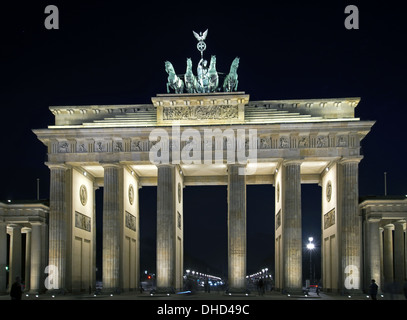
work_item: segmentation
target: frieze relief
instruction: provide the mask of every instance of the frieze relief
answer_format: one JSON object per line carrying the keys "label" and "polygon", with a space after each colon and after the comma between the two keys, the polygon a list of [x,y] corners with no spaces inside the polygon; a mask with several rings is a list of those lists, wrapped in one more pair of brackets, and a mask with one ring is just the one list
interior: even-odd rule
{"label": "frieze relief", "polygon": [[91,230],[91,218],[83,214],[76,211],[75,212],[75,227],[90,232]]}
{"label": "frieze relief", "polygon": [[123,142],[121,141],[114,141],[113,146],[113,151],[116,152],[123,152],[124,150]]}
{"label": "frieze relief", "polygon": [[328,137],[326,136],[318,136],[316,140],[316,147],[319,148],[324,148],[328,147]]}
{"label": "frieze relief", "polygon": [[289,137],[285,136],[281,137],[280,136],[279,143],[279,147],[282,148],[290,148],[290,142]]}
{"label": "frieze relief", "polygon": [[65,153],[69,152],[69,143],[66,141],[62,141],[58,143],[58,153]]}
{"label": "frieze relief", "polygon": [[[262,134],[257,136],[256,140],[254,145],[260,150],[281,149],[300,148],[298,149],[309,148],[324,148],[343,147],[350,148],[358,146],[357,137],[351,137],[347,135],[317,135],[313,134],[307,135],[286,135],[282,136],[276,135],[266,135]],[[116,153],[123,152],[149,152],[157,141],[149,141],[148,138],[144,139],[136,138],[132,139],[128,138],[123,139],[105,140],[94,140],[90,139],[86,140],[64,140],[52,142],[52,153],[73,153],[112,152]],[[236,149],[244,146],[236,146],[239,141],[235,139],[234,143],[230,138],[225,136],[221,139],[209,138],[202,136],[200,150],[214,150],[226,149],[230,147],[234,144]],[[166,143],[162,142],[161,146],[164,151],[181,150],[186,146],[195,150],[199,149],[199,145],[195,145],[195,140],[185,141],[181,141],[174,139]],[[244,142],[246,151],[249,149],[249,140],[247,137]]]}
{"label": "frieze relief", "polygon": [[231,119],[238,119],[239,112],[238,111],[238,106],[224,105],[218,105],[214,106],[200,106],[178,107],[163,107],[163,120],[201,120],[212,119],[216,120]]}
{"label": "frieze relief", "polygon": [[347,147],[348,145],[348,137],[346,136],[339,136],[337,142],[337,146],[340,147]]}
{"label": "frieze relief", "polygon": [[301,136],[300,138],[299,136],[298,147],[301,148],[305,148],[309,147],[309,137],[307,136]]}
{"label": "frieze relief", "polygon": [[129,212],[127,210],[125,213],[125,224],[127,228],[136,232],[137,230],[136,217]]}
{"label": "frieze relief", "polygon": [[335,207],[325,214],[324,215],[324,230],[334,225],[335,225]]}
{"label": "frieze relief", "polygon": [[105,152],[106,150],[106,145],[104,141],[95,141],[95,151],[98,152]]}

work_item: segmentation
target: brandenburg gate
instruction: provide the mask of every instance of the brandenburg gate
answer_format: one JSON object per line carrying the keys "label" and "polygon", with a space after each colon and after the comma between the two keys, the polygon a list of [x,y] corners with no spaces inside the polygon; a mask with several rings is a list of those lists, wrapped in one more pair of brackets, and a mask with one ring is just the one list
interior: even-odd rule
{"label": "brandenburg gate", "polygon": [[[231,292],[245,290],[246,266],[246,184],[273,184],[275,188],[275,204],[269,202],[270,212],[275,211],[275,288],[291,291],[300,290],[302,286],[301,183],[318,183],[322,190],[323,288],[334,291],[343,290],[347,276],[361,272],[361,222],[358,199],[358,165],[361,160],[360,143],[374,123],[370,121],[362,121],[353,115],[360,98],[250,101],[249,95],[242,92],[216,92],[209,93],[157,94],[150,104],[121,105],[60,106],[49,107],[55,117],[55,125],[33,131],[48,148],[48,165],[51,177],[49,227],[49,264],[58,267],[58,287],[74,291],[86,290],[95,280],[95,190],[103,185],[103,287],[107,290],[126,290],[139,288],[139,205],[138,190],[143,186],[157,186],[157,287],[167,291],[181,289],[183,285],[183,188],[195,185],[228,185],[228,281]],[[349,289],[359,289],[361,284],[355,278]]]}
{"label": "brandenburg gate", "polygon": [[361,99],[355,98],[311,99],[250,101],[250,95],[237,90],[239,57],[234,60],[221,86],[222,74],[216,71],[216,56],[211,57],[209,66],[203,56],[207,31],[195,35],[201,55],[196,76],[192,73],[192,60],[187,58],[187,68],[183,77],[178,75],[170,61],[165,62],[165,70],[168,74],[167,93],[153,96],[150,104],[68,106],[53,106],[49,108],[55,116],[55,125],[33,131],[49,150],[47,164],[50,170],[49,263],[55,270],[53,288],[74,291],[86,290],[95,283],[96,240],[95,205],[95,190],[103,186],[103,287],[105,291],[119,291],[139,288],[140,231],[139,224],[139,188],[146,186],[157,186],[157,220],[156,271],[157,291],[172,292],[183,288],[183,273],[184,215],[183,206],[183,188],[195,185],[227,185],[228,217],[228,292],[244,292],[246,288],[246,184],[273,184],[275,188],[275,203],[268,203],[271,215],[274,207],[275,217],[275,243],[269,243],[267,247],[275,246],[275,287],[288,292],[302,291],[302,275],[301,183],[316,183],[322,187],[322,258],[324,289],[328,291],[359,290],[362,284],[359,277],[362,271],[362,226],[358,200],[358,165],[361,160],[360,143],[375,122],[359,120],[353,112]]}

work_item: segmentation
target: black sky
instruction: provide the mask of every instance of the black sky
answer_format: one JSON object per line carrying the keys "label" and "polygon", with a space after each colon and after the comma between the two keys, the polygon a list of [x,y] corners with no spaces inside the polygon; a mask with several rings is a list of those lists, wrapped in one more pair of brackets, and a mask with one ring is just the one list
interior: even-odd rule
{"label": "black sky", "polygon": [[[360,165],[360,195],[383,195],[383,172],[387,171],[388,194],[407,195],[405,162],[406,150],[406,107],[405,103],[406,81],[406,25],[402,1],[371,2],[346,1],[249,1],[187,2],[127,1],[21,1],[0,5],[0,59],[1,157],[0,200],[35,199],[37,177],[41,182],[40,198],[49,198],[49,171],[45,165],[46,149],[30,130],[47,127],[54,119],[47,107],[51,105],[150,103],[152,96],[165,92],[166,75],[163,61],[170,60],[178,73],[184,72],[186,57],[191,57],[195,64],[199,57],[192,31],[209,29],[206,55],[217,54],[217,70],[227,72],[234,57],[239,56],[239,90],[249,93],[251,100],[310,98],[362,97],[355,114],[363,120],[376,120],[374,127],[362,143],[363,160]],[[213,269],[225,271],[226,255],[226,187],[187,187],[184,200],[186,253],[204,261]],[[262,268],[273,255],[274,215],[274,186],[249,186],[248,191],[248,272]],[[143,247],[143,252],[154,253],[155,189],[146,187],[139,190],[142,196],[140,207]],[[312,233],[318,240],[320,229],[320,203],[319,186],[303,186],[303,238]],[[60,30],[46,30],[44,9],[50,3],[59,8]],[[344,9],[349,3],[359,7],[359,30],[346,30]],[[209,237],[216,242],[201,241]]]}

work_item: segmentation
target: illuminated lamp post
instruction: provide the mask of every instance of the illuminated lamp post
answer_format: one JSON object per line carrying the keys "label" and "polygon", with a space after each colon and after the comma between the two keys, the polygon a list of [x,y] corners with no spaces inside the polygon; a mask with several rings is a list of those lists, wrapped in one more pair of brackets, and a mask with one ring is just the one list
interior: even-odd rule
{"label": "illuminated lamp post", "polygon": [[315,247],[314,243],[313,242],[313,237],[309,237],[308,239],[309,243],[306,245],[308,246],[306,246],[309,251],[310,257],[310,286],[312,282],[312,280],[311,282],[312,276],[312,262],[311,257],[312,251]]}

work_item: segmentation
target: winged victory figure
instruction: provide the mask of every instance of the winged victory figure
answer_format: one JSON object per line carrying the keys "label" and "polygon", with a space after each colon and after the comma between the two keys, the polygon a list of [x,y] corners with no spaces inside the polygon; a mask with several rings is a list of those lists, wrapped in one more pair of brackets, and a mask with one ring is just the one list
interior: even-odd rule
{"label": "winged victory figure", "polygon": [[204,41],[206,39],[208,32],[208,28],[206,31],[202,33],[201,31],[199,34],[194,31],[193,32],[193,33],[195,37],[198,41]]}

